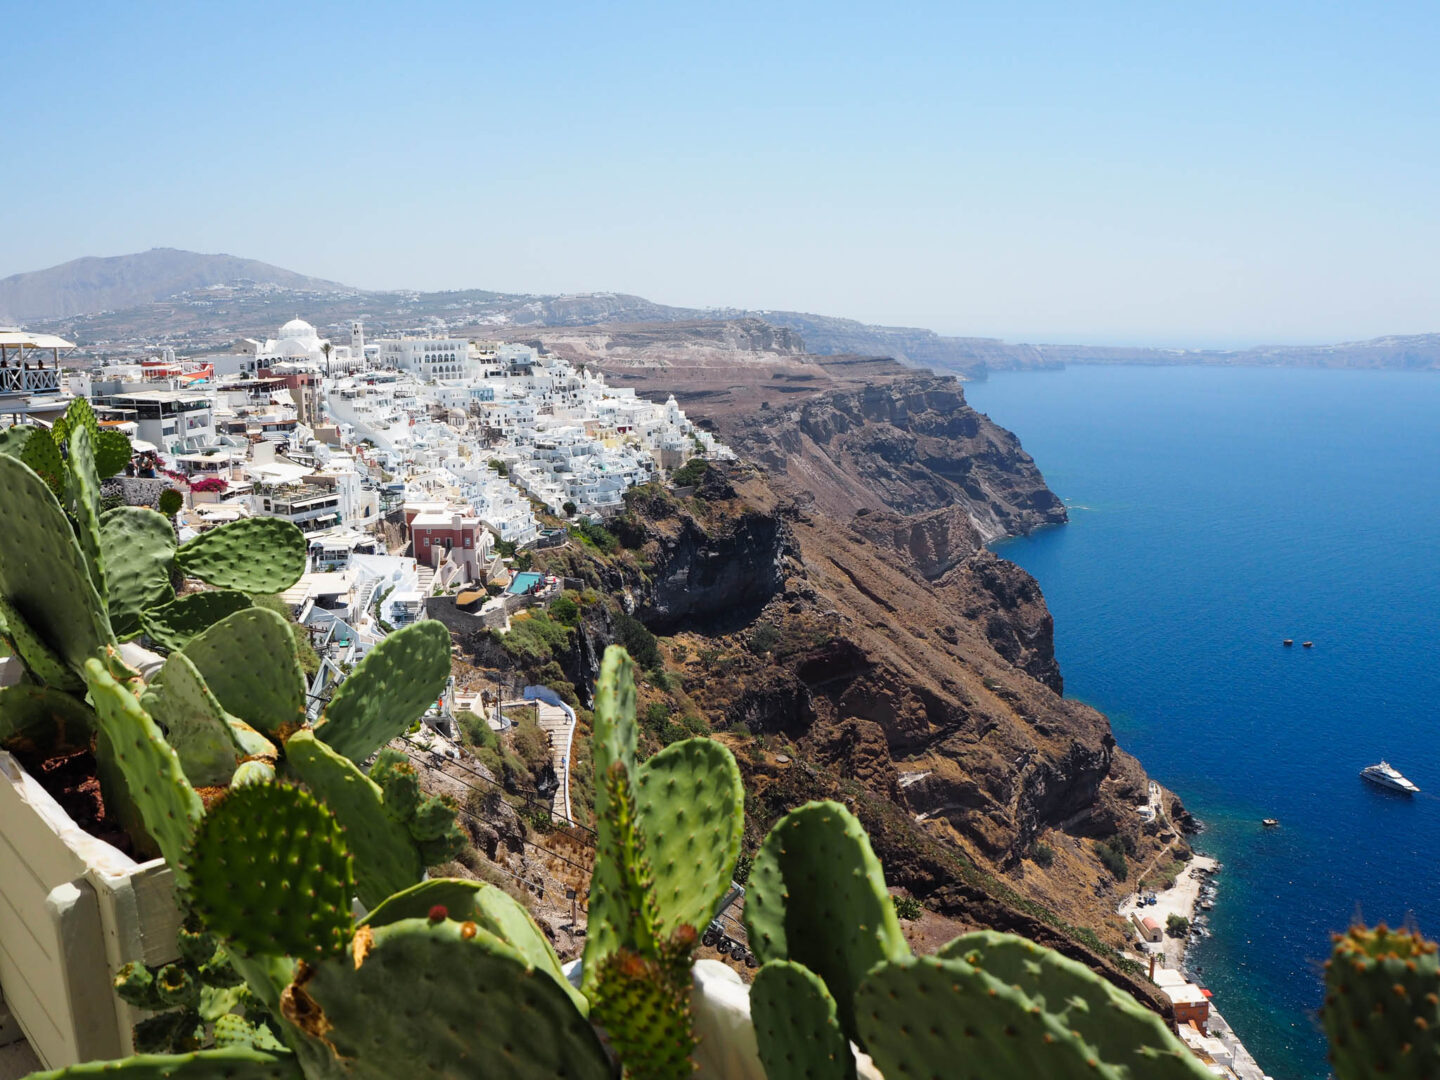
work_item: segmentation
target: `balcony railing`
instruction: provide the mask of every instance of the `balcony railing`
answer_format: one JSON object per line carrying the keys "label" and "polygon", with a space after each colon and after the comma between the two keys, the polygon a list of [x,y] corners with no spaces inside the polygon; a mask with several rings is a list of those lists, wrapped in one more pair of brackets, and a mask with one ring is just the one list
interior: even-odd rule
{"label": "balcony railing", "polygon": [[0,393],[58,393],[60,389],[60,372],[53,369],[36,369],[8,368],[0,369]]}

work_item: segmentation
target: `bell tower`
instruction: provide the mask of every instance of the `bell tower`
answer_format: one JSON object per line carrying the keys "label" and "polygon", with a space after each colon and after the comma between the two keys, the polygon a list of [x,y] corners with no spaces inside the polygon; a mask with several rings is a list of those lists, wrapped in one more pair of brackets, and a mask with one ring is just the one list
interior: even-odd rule
{"label": "bell tower", "polygon": [[358,371],[366,368],[365,360],[363,324],[362,320],[357,319],[350,321],[350,339],[352,359]]}

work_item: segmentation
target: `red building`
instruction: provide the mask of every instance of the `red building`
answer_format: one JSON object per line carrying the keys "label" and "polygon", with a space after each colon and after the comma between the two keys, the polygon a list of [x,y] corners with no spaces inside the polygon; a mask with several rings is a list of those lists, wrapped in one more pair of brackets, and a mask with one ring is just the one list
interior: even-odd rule
{"label": "red building", "polygon": [[447,561],[463,567],[462,581],[483,581],[483,568],[488,559],[493,540],[479,518],[454,510],[440,511],[423,511],[412,515],[408,512],[413,554],[418,563],[438,569]]}

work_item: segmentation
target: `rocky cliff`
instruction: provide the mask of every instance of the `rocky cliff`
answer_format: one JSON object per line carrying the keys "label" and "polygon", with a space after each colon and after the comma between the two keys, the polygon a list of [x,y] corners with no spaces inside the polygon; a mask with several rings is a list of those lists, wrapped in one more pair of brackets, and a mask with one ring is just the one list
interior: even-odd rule
{"label": "rocky cliff", "polygon": [[[870,827],[890,879],[960,925],[1004,925],[1086,953],[1095,963],[1125,932],[1112,913],[1122,885],[1095,855],[1096,840],[1122,845],[1136,869],[1165,865],[1185,848],[1168,825],[1146,826],[1137,811],[1149,798],[1146,774],[1117,744],[1103,715],[1065,697],[1053,645],[1053,622],[1035,580],[984,547],[990,539],[1065,521],[1065,511],[1015,437],[969,407],[956,381],[884,361],[777,353],[767,346],[726,361],[717,337],[686,337],[665,357],[658,338],[616,347],[566,332],[570,353],[645,393],[671,393],[740,453],[741,464],[710,470],[693,496],[648,487],[629,494],[626,512],[609,525],[622,547],[609,553],[580,542],[536,556],[546,570],[585,582],[591,600],[564,650],[535,659],[531,677],[562,673],[584,704],[605,644],[626,638],[625,619],[634,617],[660,636],[656,674],[640,691],[652,746],[686,730],[708,729],[735,748],[750,785],[751,841],[786,807],[815,796],[845,799]],[[476,652],[482,663],[505,662],[493,640]]]}

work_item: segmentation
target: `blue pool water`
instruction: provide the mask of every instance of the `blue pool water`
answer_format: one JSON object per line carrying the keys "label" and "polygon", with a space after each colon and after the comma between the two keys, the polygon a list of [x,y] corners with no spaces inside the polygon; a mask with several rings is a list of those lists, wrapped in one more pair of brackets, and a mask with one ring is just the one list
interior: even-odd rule
{"label": "blue pool water", "polygon": [[[1440,374],[1201,368],[1077,367],[1058,372],[1002,374],[966,387],[971,403],[1017,434],[1071,510],[1071,524],[998,546],[1039,580],[1055,617],[1057,651],[1069,694],[1105,710],[1124,744],[1208,826],[1196,845],[1225,863],[1211,937],[1196,947],[1191,963],[1262,1066],[1281,1079],[1325,1076],[1324,1041],[1315,1020],[1329,935],[1360,913],[1371,922],[1413,917],[1430,936],[1440,935],[1440,495]],[[1385,757],[1423,788],[1414,800],[1390,795],[1358,780],[1358,769]],[[1261,817],[1280,818],[1279,830],[1262,830]]]}
{"label": "blue pool water", "polygon": [[536,572],[527,571],[515,573],[507,592],[518,595],[525,593],[540,580],[542,575]]}

